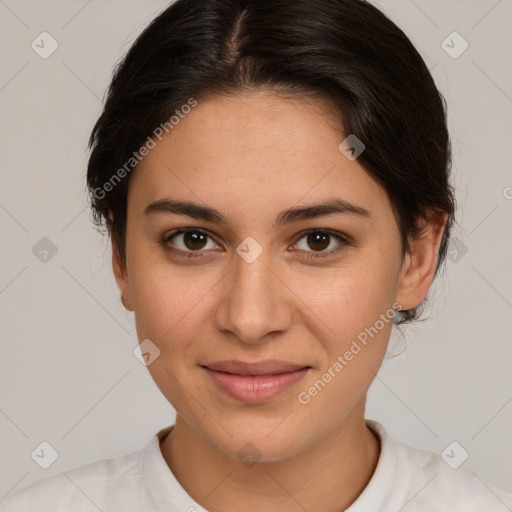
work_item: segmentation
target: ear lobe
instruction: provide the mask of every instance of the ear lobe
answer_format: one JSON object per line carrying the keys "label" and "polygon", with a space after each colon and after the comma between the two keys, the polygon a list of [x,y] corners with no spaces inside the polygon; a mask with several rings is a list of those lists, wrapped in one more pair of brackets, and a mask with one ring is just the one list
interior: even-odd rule
{"label": "ear lobe", "polygon": [[432,213],[426,218],[421,220],[421,234],[416,238],[409,241],[410,250],[405,255],[400,274],[397,292],[397,300],[401,305],[403,310],[414,309],[425,299],[432,283],[437,265],[439,251],[448,215],[444,213]]}

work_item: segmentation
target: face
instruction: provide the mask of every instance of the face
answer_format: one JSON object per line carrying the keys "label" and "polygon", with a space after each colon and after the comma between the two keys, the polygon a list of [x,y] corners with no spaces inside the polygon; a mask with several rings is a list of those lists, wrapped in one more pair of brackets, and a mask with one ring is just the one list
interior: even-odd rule
{"label": "face", "polygon": [[[187,424],[222,452],[233,457],[249,441],[258,447],[264,460],[279,460],[296,454],[333,433],[352,418],[362,418],[367,390],[383,359],[392,327],[393,305],[398,302],[404,310],[418,305],[428,290],[439,239],[439,228],[417,251],[417,259],[402,258],[400,236],[387,193],[354,161],[348,160],[338,148],[344,138],[328,106],[315,100],[286,99],[268,91],[222,98],[202,100],[142,161],[130,178],[126,235],[126,267],[114,256],[114,270],[127,307],[134,310],[139,341],[150,339],[161,354],[147,367],[159,388]],[[184,211],[176,202],[197,204]],[[232,362],[256,364],[238,366]],[[312,205],[331,205],[322,209]]]}

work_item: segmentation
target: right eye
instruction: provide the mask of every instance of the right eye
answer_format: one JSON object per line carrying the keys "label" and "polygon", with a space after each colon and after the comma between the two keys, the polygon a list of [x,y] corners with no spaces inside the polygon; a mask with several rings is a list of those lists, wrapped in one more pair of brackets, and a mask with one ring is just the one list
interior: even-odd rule
{"label": "right eye", "polygon": [[[215,248],[219,246],[212,240],[210,235],[207,231],[197,228],[180,228],[165,235],[161,242],[164,247],[174,253],[186,258],[197,257],[202,257],[201,253]],[[212,247],[208,247],[208,239],[210,239]]]}

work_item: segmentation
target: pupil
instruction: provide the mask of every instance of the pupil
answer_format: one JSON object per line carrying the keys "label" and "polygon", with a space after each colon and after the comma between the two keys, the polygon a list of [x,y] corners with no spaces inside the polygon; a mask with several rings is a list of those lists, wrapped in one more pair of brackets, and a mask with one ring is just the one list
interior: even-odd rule
{"label": "pupil", "polygon": [[[310,247],[316,250],[321,250],[326,248],[329,244],[328,237],[330,236],[327,234],[316,233],[312,233],[308,235],[308,243]],[[314,246],[320,241],[320,245],[316,247]]]}

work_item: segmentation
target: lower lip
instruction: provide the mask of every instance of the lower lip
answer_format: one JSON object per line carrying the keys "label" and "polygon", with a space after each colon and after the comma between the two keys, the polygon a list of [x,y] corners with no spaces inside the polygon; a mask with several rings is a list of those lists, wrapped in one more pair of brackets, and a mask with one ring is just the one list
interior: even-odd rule
{"label": "lower lip", "polygon": [[247,403],[254,404],[266,402],[276,397],[291,387],[302,379],[308,371],[308,367],[292,372],[284,373],[273,375],[249,376],[236,375],[212,370],[203,366],[205,371],[209,374],[220,389],[233,398]]}

